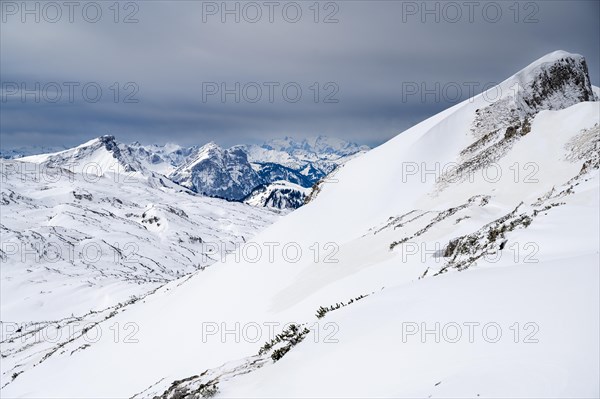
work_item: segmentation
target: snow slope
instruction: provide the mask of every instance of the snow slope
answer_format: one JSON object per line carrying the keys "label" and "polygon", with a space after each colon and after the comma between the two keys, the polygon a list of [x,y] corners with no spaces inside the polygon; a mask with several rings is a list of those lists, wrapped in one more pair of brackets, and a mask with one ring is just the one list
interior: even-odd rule
{"label": "snow slope", "polygon": [[[9,352],[3,360],[2,395],[10,397],[197,397],[215,394],[220,397],[598,397],[599,393],[599,210],[599,107],[593,96],[582,57],[557,51],[537,61],[499,85],[503,96],[492,101],[483,94],[453,107],[413,127],[383,145],[344,164],[318,186],[307,205],[280,219],[222,262],[183,280],[172,281],[142,300],[119,309],[108,322],[99,321],[96,328],[105,333],[94,343],[78,335],[38,363]],[[432,334],[421,336],[422,329],[435,329],[435,323],[461,325],[462,339],[451,344],[452,330],[446,330],[438,344]],[[108,329],[114,323],[135,325],[137,342],[116,341]],[[497,343],[494,329],[483,335],[482,327],[494,322],[503,334]],[[259,350],[272,336],[267,326],[286,335]],[[479,323],[470,343],[464,323]],[[297,330],[284,326],[291,321],[301,327]],[[414,335],[406,335],[415,324],[419,329]]]}

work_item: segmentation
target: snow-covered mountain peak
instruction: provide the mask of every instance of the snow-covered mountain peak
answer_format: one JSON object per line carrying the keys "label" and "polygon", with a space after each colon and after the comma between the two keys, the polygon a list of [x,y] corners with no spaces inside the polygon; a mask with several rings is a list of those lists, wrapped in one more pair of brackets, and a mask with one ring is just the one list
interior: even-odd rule
{"label": "snow-covered mountain peak", "polygon": [[213,142],[209,142],[199,148],[196,154],[185,162],[182,168],[191,167],[206,159],[211,158],[215,158],[222,159],[224,151],[220,146]]}
{"label": "snow-covered mountain peak", "polygon": [[249,163],[247,155],[241,146],[226,149],[222,148],[214,142],[210,142],[198,149],[197,154],[173,171],[169,176],[174,181],[192,190],[205,195],[223,198],[230,200],[241,200],[261,183],[261,179]]}
{"label": "snow-covered mountain peak", "polygon": [[513,95],[518,108],[523,112],[531,115],[543,110],[554,110],[563,109],[583,101],[593,101],[597,98],[594,92],[589,78],[586,60],[582,55],[569,53],[565,51],[559,50],[548,54],[535,61],[505,81],[501,85],[509,95]]}
{"label": "snow-covered mountain peak", "polygon": [[20,161],[42,164],[49,167],[67,169],[76,172],[84,172],[88,174],[103,175],[107,173],[119,173],[138,174],[147,172],[138,160],[130,147],[117,142],[114,136],[108,135],[104,135],[91,140],[73,148],[55,153],[36,155],[21,158]]}
{"label": "snow-covered mountain peak", "polygon": [[86,151],[98,149],[104,147],[108,151],[114,151],[118,144],[115,137],[111,135],[103,135],[90,140],[71,149],[67,150],[68,151],[72,150],[81,151]]}

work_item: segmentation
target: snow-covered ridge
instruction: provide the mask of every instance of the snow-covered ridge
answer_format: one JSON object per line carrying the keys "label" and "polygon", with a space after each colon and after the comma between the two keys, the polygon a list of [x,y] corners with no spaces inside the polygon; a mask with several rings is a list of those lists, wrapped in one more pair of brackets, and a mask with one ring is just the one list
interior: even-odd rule
{"label": "snow-covered ridge", "polygon": [[129,147],[117,143],[114,136],[106,135],[93,139],[74,148],[54,153],[36,155],[20,158],[20,161],[42,164],[47,167],[60,168],[65,168],[73,171],[80,172],[84,171],[89,174],[101,175],[105,173],[129,173],[139,175],[149,172],[142,166]]}

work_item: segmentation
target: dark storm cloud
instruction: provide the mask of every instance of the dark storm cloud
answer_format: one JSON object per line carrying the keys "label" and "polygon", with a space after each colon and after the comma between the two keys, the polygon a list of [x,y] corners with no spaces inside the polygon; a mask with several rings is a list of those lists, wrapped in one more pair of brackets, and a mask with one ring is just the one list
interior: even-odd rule
{"label": "dark storm cloud", "polygon": [[[478,94],[486,85],[498,83],[541,56],[557,49],[583,54],[587,58],[593,84],[598,85],[600,60],[598,37],[600,8],[597,1],[578,1],[514,2],[472,3],[472,11],[461,2],[417,2],[383,1],[321,2],[316,24],[314,2],[298,2],[303,13],[297,24],[286,21],[281,9],[290,2],[282,2],[274,11],[272,24],[265,3],[256,1],[264,15],[256,23],[244,21],[257,15],[249,5],[237,24],[231,13],[224,24],[214,6],[221,9],[225,3],[192,1],[121,3],[116,16],[113,2],[98,2],[103,15],[94,24],[96,6],[84,1],[70,16],[62,3],[26,2],[31,10],[39,4],[41,22],[37,23],[33,14],[23,15],[23,2],[3,2],[0,42],[0,70],[3,92],[0,128],[3,149],[30,144],[54,144],[73,145],[108,132],[125,141],[198,144],[213,140],[225,145],[247,142],[259,142],[271,137],[325,134],[373,145],[378,144],[425,118],[469,97],[473,87]],[[203,93],[224,83],[230,90],[236,83],[240,83],[239,104],[231,93],[222,101],[220,93],[203,97]],[[34,91],[38,82],[41,89],[39,103],[31,92],[22,99],[14,84]],[[408,86],[437,90],[437,95],[407,95]],[[48,20],[56,17],[53,3],[62,7],[62,17],[52,24]],[[262,89],[262,98],[253,104],[256,86]],[[302,98],[293,103],[295,87],[302,89]],[[277,83],[270,102],[268,81]],[[69,99],[68,82],[78,83]],[[57,84],[62,90],[61,99],[54,102]],[[102,89],[101,99],[92,98],[96,87]],[[281,91],[285,84],[293,83],[287,96]],[[319,99],[316,103],[314,82],[318,82]],[[327,17],[337,19],[338,23],[322,23]],[[137,19],[138,23],[123,23],[125,18]],[[232,10],[237,3],[229,1],[226,6]],[[293,6],[286,17],[295,17]],[[249,3],[239,3],[240,11]]]}

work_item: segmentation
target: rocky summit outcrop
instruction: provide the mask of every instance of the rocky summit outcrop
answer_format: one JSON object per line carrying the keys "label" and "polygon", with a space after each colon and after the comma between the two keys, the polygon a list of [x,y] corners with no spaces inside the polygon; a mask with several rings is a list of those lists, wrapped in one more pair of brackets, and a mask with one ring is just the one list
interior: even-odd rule
{"label": "rocky summit outcrop", "polygon": [[520,87],[517,98],[517,103],[527,114],[535,114],[541,110],[554,110],[563,109],[580,102],[596,100],[590,80],[586,61],[583,56],[562,51],[556,51],[535,62],[517,75]]}

